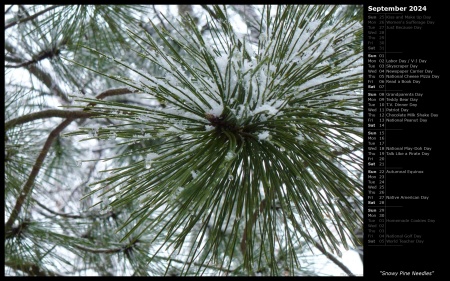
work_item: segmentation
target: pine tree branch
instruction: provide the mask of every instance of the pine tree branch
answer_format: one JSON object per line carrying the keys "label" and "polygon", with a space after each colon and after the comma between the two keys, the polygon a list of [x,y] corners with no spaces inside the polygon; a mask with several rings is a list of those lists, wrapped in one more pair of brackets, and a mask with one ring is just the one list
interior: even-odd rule
{"label": "pine tree branch", "polygon": [[[6,68],[17,68],[26,67],[32,64],[34,64],[38,63],[38,62],[48,58],[50,59],[54,57],[59,55],[60,51],[60,49],[56,48],[54,48],[50,50],[45,50],[41,52],[33,58],[32,60],[28,61],[15,65],[5,65]],[[63,43],[59,45],[61,46],[64,44]]]}
{"label": "pine tree branch", "polygon": [[31,276],[63,276],[61,275],[56,273],[48,270],[45,270],[41,268],[37,265],[33,263],[22,263],[24,262],[18,263],[10,261],[5,261],[5,266],[7,266],[13,269],[14,270],[18,270],[23,272]]}
{"label": "pine tree branch", "polygon": [[96,99],[103,99],[110,96],[122,95],[124,94],[135,93],[139,91],[137,90],[132,90],[128,88],[117,88],[113,89],[110,89],[103,92],[96,96]]}
{"label": "pine tree branch", "polygon": [[[128,88],[116,88],[112,89],[109,89],[103,92],[96,96],[96,99],[101,100],[107,97],[121,95],[139,92],[138,90],[132,90]],[[92,107],[96,106],[97,103],[93,102],[90,102],[86,107],[84,110],[85,111],[89,111],[90,109],[90,107]]]}
{"label": "pine tree branch", "polygon": [[[216,270],[222,271],[228,274],[230,273],[234,273],[235,271],[235,269],[230,269],[224,268],[220,266],[216,266],[208,264],[204,264],[196,262],[193,262],[192,264],[199,267],[203,267]],[[159,260],[163,260],[173,262],[179,263],[184,265],[187,262],[169,257],[165,257],[157,256],[155,258]]]}
{"label": "pine tree branch", "polygon": [[[43,204],[37,201],[35,201],[36,204],[48,212],[54,215],[66,218],[76,219],[91,218],[96,218],[94,219],[103,218],[108,218],[114,216],[118,214],[117,212],[110,211],[104,214],[96,213],[81,214],[75,215],[64,213],[57,212],[50,209]],[[40,213],[44,215],[46,214],[42,213]]]}
{"label": "pine tree branch", "polygon": [[12,226],[18,217],[20,213],[25,200],[32,190],[34,185],[34,182],[38,174],[49,151],[54,140],[74,119],[72,118],[68,118],[65,120],[50,133],[33,167],[31,172],[18,197],[15,205],[7,222],[5,226],[5,232],[11,230]]}
{"label": "pine tree branch", "polygon": [[6,131],[17,125],[23,124],[29,122],[40,119],[56,117],[76,119],[79,118],[88,118],[97,114],[93,112],[79,111],[72,111],[53,109],[49,109],[51,110],[46,110],[38,112],[28,114],[11,120],[5,123],[5,131]]}
{"label": "pine tree branch", "polygon": [[[62,99],[64,105],[65,104],[70,104],[70,100],[69,99],[62,89],[55,83],[54,79],[50,75],[39,68],[34,64],[29,64],[24,67],[55,94]],[[16,55],[15,59],[17,63],[24,63],[23,59],[18,58],[16,50],[9,42],[5,41],[5,49],[12,54]]]}
{"label": "pine tree branch", "polygon": [[10,5],[5,11],[5,16],[8,12],[9,14],[9,12],[14,5]]}
{"label": "pine tree branch", "polygon": [[92,253],[105,253],[109,254],[112,253],[116,253],[120,252],[125,251],[127,247],[121,247],[108,249],[106,248],[97,248],[99,249],[90,248],[83,246],[75,244],[74,247],[81,250]]}
{"label": "pine tree branch", "polygon": [[[5,123],[5,131],[9,130],[14,126],[33,121],[39,119],[56,117],[77,119],[80,118],[89,118],[97,115],[97,113],[88,111],[71,111],[63,110],[51,109],[38,112],[32,113],[16,118]],[[103,99],[107,97],[132,93],[134,93],[138,91],[133,91],[127,88],[119,88],[107,90],[103,92],[96,97],[98,99]],[[96,105],[96,103],[92,102],[87,105],[92,107]]]}
{"label": "pine tree branch", "polygon": [[[48,152],[54,140],[59,134],[62,131],[76,118],[82,118],[82,111],[66,111],[70,113],[67,117],[59,110],[57,110],[52,113],[55,114],[60,114],[63,116],[53,116],[56,117],[64,117],[68,118],[64,121],[56,128],[50,133],[44,146],[36,161],[28,178],[19,196],[8,220],[5,226],[5,230],[9,231],[20,213],[26,198],[31,191],[34,184],[34,181],[38,174]],[[95,98],[102,99],[106,97],[111,96],[126,94],[136,92],[132,90],[127,88],[118,88],[104,91]],[[42,112],[32,113],[26,116],[32,115],[33,119],[30,117],[25,118],[25,120],[36,120],[36,115],[42,117]],[[93,116],[94,114],[90,112],[83,111],[87,116]],[[94,106],[95,106],[95,103],[90,103]],[[49,114],[47,111],[43,111],[45,113]],[[74,117],[70,114],[74,114]],[[11,122],[16,119],[9,121]],[[13,125],[16,123],[12,123]]]}
{"label": "pine tree branch", "polygon": [[41,11],[34,14],[23,19],[20,19],[16,21],[10,23],[6,25],[5,26],[5,30],[19,23],[23,23],[34,19],[43,14],[58,7],[62,5],[54,5],[52,6],[47,8]]}
{"label": "pine tree branch", "polygon": [[[330,153],[335,157],[337,157],[342,155],[346,155],[359,150],[364,147],[362,143],[360,143],[351,148],[344,148],[340,150],[335,150]],[[302,163],[302,167],[306,168],[307,167],[310,165],[306,161]]]}
{"label": "pine tree branch", "polygon": [[[247,234],[248,230],[247,229],[252,227],[260,213],[262,213],[266,207],[266,199],[263,199],[260,204],[258,209],[254,212],[252,217],[248,220],[244,229],[244,233],[240,244],[241,250],[244,256],[246,255],[247,239]],[[346,266],[330,253],[329,254],[321,244],[314,240],[311,240],[311,241],[315,247],[321,251],[325,256],[333,262],[344,271],[347,275],[351,276],[355,276]]]}
{"label": "pine tree branch", "polygon": [[63,100],[63,104],[70,104],[70,100],[69,99],[62,89],[57,85],[52,77],[47,73],[46,73],[39,68],[35,65],[31,64],[26,67],[36,78],[37,78],[53,92],[59,97]]}
{"label": "pine tree branch", "polygon": [[[265,209],[266,205],[266,199],[263,199],[260,204],[258,209],[254,211],[253,215],[247,222],[244,229],[243,236],[241,240],[241,244],[240,245],[242,254],[245,256],[246,255],[247,241],[247,233],[250,232],[252,227],[260,213]],[[250,230],[247,229],[250,228]]]}
{"label": "pine tree branch", "polygon": [[320,250],[325,256],[333,262],[339,267],[349,276],[355,276],[345,265],[330,253],[326,251],[326,249],[316,241],[314,240],[312,240],[312,242],[316,248]]}

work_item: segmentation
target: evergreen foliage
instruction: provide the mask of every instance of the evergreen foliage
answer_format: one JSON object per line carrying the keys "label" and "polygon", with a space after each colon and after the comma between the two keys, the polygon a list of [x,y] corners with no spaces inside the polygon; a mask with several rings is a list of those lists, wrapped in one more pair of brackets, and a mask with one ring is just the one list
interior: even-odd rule
{"label": "evergreen foliage", "polygon": [[[309,250],[317,249],[347,273],[352,273],[333,255],[361,244],[355,234],[362,224],[362,11],[361,6],[303,5],[273,6],[178,6],[180,16],[158,14],[153,6],[24,6],[7,7],[5,51],[6,88],[5,99],[5,257],[8,274],[49,275],[317,275],[308,264]],[[20,69],[32,76],[22,81],[12,76]]]}

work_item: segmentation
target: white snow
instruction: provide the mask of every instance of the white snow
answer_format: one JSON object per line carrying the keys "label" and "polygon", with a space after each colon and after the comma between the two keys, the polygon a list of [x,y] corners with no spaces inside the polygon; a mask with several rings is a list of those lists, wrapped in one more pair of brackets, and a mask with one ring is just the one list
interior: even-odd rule
{"label": "white snow", "polygon": [[268,131],[264,131],[259,134],[258,135],[258,139],[261,140],[268,140],[270,136],[269,132]]}

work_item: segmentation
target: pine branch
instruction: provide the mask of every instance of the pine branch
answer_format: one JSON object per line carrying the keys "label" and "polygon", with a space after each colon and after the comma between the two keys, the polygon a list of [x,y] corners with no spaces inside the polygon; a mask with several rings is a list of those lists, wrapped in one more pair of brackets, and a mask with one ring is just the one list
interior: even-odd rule
{"label": "pine branch", "polygon": [[[10,217],[5,226],[5,230],[9,231],[15,221],[20,213],[22,206],[24,203],[26,198],[31,191],[36,177],[52,144],[53,141],[59,134],[63,130],[76,118],[80,118],[93,116],[94,114],[90,112],[78,111],[47,110],[47,111],[34,113],[9,121],[5,127],[12,126],[17,123],[12,122],[23,117],[20,121],[26,122],[40,118],[45,118],[46,114],[55,114],[49,117],[66,117],[67,119],[51,132],[42,150],[35,163],[26,183],[25,184],[17,200]],[[102,99],[106,97],[136,92],[126,88],[119,88],[117,89],[112,89],[104,91],[95,98]],[[91,103],[93,107],[96,103]]]}
{"label": "pine branch", "polygon": [[[6,131],[17,125],[29,122],[40,119],[56,117],[76,119],[81,118],[89,118],[97,115],[97,113],[88,111],[69,111],[65,110],[49,109],[51,110],[46,110],[29,114],[16,118],[5,123],[5,131]],[[107,90],[103,92],[96,97],[98,99],[103,99],[107,97],[132,93],[138,92],[125,88],[119,88]],[[96,105],[96,103],[92,102],[87,105],[92,107]]]}
{"label": "pine branch", "polygon": [[15,270],[21,271],[31,276],[63,276],[61,275],[56,273],[48,270],[45,270],[33,263],[22,263],[24,262],[18,263],[10,261],[5,261],[5,266],[7,266]]}
{"label": "pine branch", "polygon": [[75,248],[88,252],[93,253],[107,253],[105,254],[116,253],[121,252],[126,250],[126,247],[110,248],[112,249],[102,248],[95,249],[93,248],[89,248],[84,246],[78,245],[74,245]]}
{"label": "pine branch", "polygon": [[[228,269],[220,266],[216,266],[208,264],[204,264],[196,262],[191,263],[196,266],[201,267],[217,270],[224,272],[227,274],[236,272],[235,271],[235,269]],[[157,256],[156,259],[160,260],[164,260],[177,263],[186,264],[186,262],[181,260],[176,259],[169,257],[165,257]]]}
{"label": "pine branch", "polygon": [[[61,88],[55,83],[54,79],[50,75],[39,68],[34,64],[28,64],[25,68],[39,80],[53,92],[59,97],[61,98],[64,104],[69,104],[70,102],[69,98],[67,96]],[[5,42],[5,49],[12,54],[16,55],[15,59],[17,63],[23,63],[23,60],[17,57],[17,53],[14,47],[6,41]]]}
{"label": "pine branch", "polygon": [[19,23],[23,23],[32,20],[45,13],[56,8],[60,7],[62,5],[54,5],[52,6],[47,8],[37,13],[27,17],[23,19],[20,19],[16,21],[10,23],[6,25],[5,26],[5,30]]}
{"label": "pine branch", "polygon": [[[75,242],[65,239],[59,240],[65,248],[80,253],[81,267],[78,262],[67,264],[76,268],[91,269],[101,275],[127,273],[131,270],[137,275],[166,269],[181,268],[181,274],[204,274],[209,269],[220,275],[253,273],[252,263],[266,269],[261,274],[280,274],[284,262],[284,274],[293,274],[301,253],[296,251],[299,241],[314,245],[329,259],[340,266],[332,250],[347,242],[346,228],[351,232],[359,221],[352,211],[353,204],[346,200],[326,208],[333,198],[344,199],[362,190],[358,180],[361,164],[359,136],[352,128],[360,126],[362,119],[351,115],[353,107],[358,114],[360,100],[352,97],[349,85],[359,84],[357,77],[346,76],[344,62],[358,58],[343,53],[350,45],[331,43],[344,38],[346,23],[339,20],[334,7],[320,6],[315,9],[300,5],[277,7],[276,15],[268,6],[261,15],[256,8],[247,11],[240,7],[202,6],[209,14],[210,32],[199,31],[195,20],[178,27],[178,21],[165,21],[172,33],[163,29],[164,21],[146,30],[155,34],[143,37],[133,33],[132,49],[142,47],[142,54],[128,56],[126,62],[114,58],[128,55],[129,50],[108,46],[108,52],[102,47],[105,42],[117,43],[101,27],[92,31],[79,29],[81,37],[89,35],[86,48],[112,60],[100,60],[84,68],[129,87],[106,90],[97,96],[86,97],[81,107],[63,110],[46,110],[5,121],[7,131],[16,125],[52,117],[65,118],[73,122],[95,121],[93,131],[83,127],[72,135],[108,136],[121,138],[106,150],[100,141],[98,149],[105,149],[105,170],[112,172],[106,178],[98,180],[98,191],[103,190],[102,196],[113,195],[111,205],[115,209],[125,206],[120,217],[129,218],[124,224],[118,219],[110,223],[96,224],[106,218],[97,212],[68,212],[54,208],[31,196],[40,168],[57,139],[49,136],[29,173],[21,180],[11,175],[10,182],[18,187],[7,210],[6,236],[14,238],[11,243],[24,236],[24,214],[36,212],[55,223],[65,223],[61,230],[67,237],[95,239],[93,243]],[[58,67],[46,68],[41,62],[57,54],[48,47],[42,52],[20,43],[21,37],[6,41],[6,62],[13,68],[20,67],[39,79],[39,84],[49,88],[52,96],[60,96],[63,101],[71,91],[61,86],[60,79],[83,91],[84,87],[76,85],[93,82],[90,77],[62,77]],[[19,8],[26,23],[15,28],[35,28],[46,46],[58,46],[54,40],[44,36],[52,25],[47,16],[64,17],[71,21],[64,7],[32,19],[30,6]],[[200,222],[205,223],[214,217],[216,224],[207,227],[213,234],[222,230],[228,213],[227,230],[234,217],[236,228],[244,213],[241,231],[232,230],[231,235],[211,237],[210,246],[192,244],[189,251],[189,238]],[[128,239],[136,230],[149,243],[135,248],[133,244],[113,243],[102,246],[95,241],[114,241],[116,233],[110,230],[120,224]],[[165,104],[155,107],[127,102],[128,96],[122,96],[112,102],[101,102],[103,98],[137,92],[151,93],[151,99]],[[166,246],[177,245],[187,255],[179,260],[157,257],[150,245],[154,242]],[[239,31],[234,32],[227,11],[234,9],[247,24],[250,32],[242,38]],[[280,208],[285,221],[262,226],[272,211]],[[61,249],[53,248],[46,252],[47,257],[40,266],[45,270],[46,264],[60,258]],[[174,198],[185,202],[175,216],[159,207],[170,206]],[[278,241],[283,226],[286,239],[282,258],[276,260],[274,248],[285,241]],[[60,194],[68,204],[75,199],[72,195],[81,192],[77,186]],[[299,225],[299,221],[309,222],[319,239]],[[251,255],[257,250],[253,240],[271,241],[260,247],[260,255]],[[77,15],[73,20],[76,28],[84,28],[84,18]],[[116,9],[95,9],[94,14],[116,14]],[[331,61],[337,61],[335,71],[318,67]],[[315,86],[325,76],[324,85],[330,85],[331,92]],[[97,170],[94,165],[89,171],[83,168],[85,181]],[[308,22],[315,23],[321,19],[322,23],[311,34]],[[106,23],[113,29],[116,17],[105,16]],[[83,231],[71,223],[92,223]],[[155,67],[150,69],[133,62],[134,58]],[[332,215],[337,222],[331,225],[322,212]],[[126,71],[107,67],[113,61]],[[29,230],[26,234],[37,237],[42,233]],[[14,245],[9,250],[28,254]],[[322,126],[322,121],[334,123],[336,127]],[[89,49],[91,38],[99,50]],[[102,122],[110,119],[112,123],[105,129]],[[235,270],[225,269],[230,257],[229,267],[239,265]],[[43,189],[56,192],[50,184]],[[258,42],[258,50],[254,53],[248,51],[255,47]],[[169,227],[159,227],[167,219]],[[27,257],[14,262],[30,262]],[[258,182],[264,190],[253,188]],[[326,111],[341,111],[334,116]],[[309,50],[317,51],[308,59]],[[127,71],[138,74],[138,80]],[[141,204],[130,204],[138,198]],[[206,230],[198,238],[205,239]],[[74,34],[70,28],[63,33]],[[289,226],[287,219],[291,220],[294,228]],[[343,79],[342,85],[333,81]],[[281,201],[274,206],[274,199]]]}
{"label": "pine branch", "polygon": [[9,14],[9,12],[14,5],[10,5],[5,11],[5,16],[8,12]]}
{"label": "pine branch", "polygon": [[[58,48],[54,48],[50,50],[45,50],[39,53],[39,54],[35,56],[34,55],[32,60],[28,61],[15,65],[5,65],[6,68],[17,68],[26,67],[32,64],[35,64],[45,59],[50,59],[60,54],[60,49]],[[64,44],[64,43],[59,44],[59,46],[65,45]]]}
{"label": "pine branch", "polygon": [[15,205],[8,220],[5,225],[5,230],[9,231],[21,212],[22,207],[25,202],[25,200],[32,190],[34,185],[34,182],[40,170],[47,155],[54,140],[74,119],[72,118],[68,118],[65,120],[50,133],[33,167],[31,172],[18,197]]}
{"label": "pine branch", "polygon": [[[263,199],[259,205],[259,209],[255,210],[252,217],[248,220],[244,229],[244,233],[241,242],[240,247],[242,252],[244,256],[246,255],[247,239],[247,234],[248,230],[247,229],[252,227],[259,215],[263,212],[266,207],[266,199]],[[325,256],[333,262],[344,271],[347,275],[351,276],[355,276],[346,266],[330,253],[327,252],[325,248],[316,241],[315,240],[311,240],[311,241],[315,247],[321,251]]]}
{"label": "pine branch", "polygon": [[355,276],[345,265],[330,253],[327,252],[325,248],[316,241],[314,240],[312,240],[313,245],[318,249],[329,259],[333,262],[339,267],[349,276]]}
{"label": "pine branch", "polygon": [[251,229],[257,218],[261,212],[265,209],[266,205],[266,199],[263,199],[260,204],[258,209],[254,211],[253,216],[248,220],[244,229],[243,236],[241,240],[241,245],[240,243],[241,250],[244,256],[246,255],[247,241],[247,233],[250,232],[251,234]]}
{"label": "pine branch", "polygon": [[[104,214],[95,213],[81,214],[75,215],[64,213],[57,212],[50,209],[43,204],[37,201],[35,201],[36,204],[42,208],[50,213],[61,217],[74,219],[93,218],[106,218],[114,216],[118,214],[117,212],[110,211]],[[40,213],[44,215],[46,214]]]}
{"label": "pine branch", "polygon": [[[110,89],[103,92],[96,96],[97,97],[95,98],[100,100],[110,96],[122,95],[124,94],[135,93],[139,91],[135,90],[132,90],[128,88],[116,88],[114,89]],[[95,106],[95,103],[91,103],[87,106]]]}
{"label": "pine branch", "polygon": [[56,117],[76,119],[79,118],[87,118],[97,115],[93,112],[79,111],[69,111],[65,110],[49,109],[51,110],[46,110],[38,112],[32,113],[16,118],[5,123],[5,131],[6,131],[17,125],[23,124],[29,122],[41,119]]}

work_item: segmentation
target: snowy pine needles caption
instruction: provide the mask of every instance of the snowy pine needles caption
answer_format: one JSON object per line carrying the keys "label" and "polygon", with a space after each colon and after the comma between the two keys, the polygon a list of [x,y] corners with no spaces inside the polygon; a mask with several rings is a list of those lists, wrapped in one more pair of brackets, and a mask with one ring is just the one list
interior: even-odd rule
{"label": "snowy pine needles caption", "polygon": [[[362,208],[361,156],[362,146],[362,26],[360,22],[342,11],[338,6],[293,6],[264,7],[260,23],[256,23],[259,36],[244,34],[230,24],[229,17],[221,7],[210,8],[207,30],[200,30],[192,18],[180,20],[181,26],[165,22],[166,29],[153,24],[154,34],[130,30],[129,35],[141,48],[136,51],[141,59],[150,61],[157,71],[136,69],[117,58],[108,58],[117,62],[117,66],[134,72],[137,77],[106,76],[124,83],[142,99],[153,99],[153,107],[124,104],[105,100],[78,99],[85,102],[96,103],[90,110],[117,123],[97,130],[93,136],[91,129],[82,129],[71,134],[87,134],[96,138],[121,140],[123,146],[135,145],[134,153],[140,157],[116,169],[105,179],[100,182],[102,195],[108,197],[112,209],[132,205],[133,210],[127,222],[128,236],[145,236],[155,239],[164,237],[161,250],[171,249],[173,253],[186,255],[190,261],[214,259],[222,261],[225,267],[231,267],[235,255],[243,256],[245,269],[253,271],[263,259],[274,270],[281,265],[269,258],[284,250],[291,267],[298,266],[295,249],[305,241],[319,243],[336,252],[341,244],[347,247],[352,231],[362,223],[358,208]],[[222,245],[227,251],[216,251]]]}

